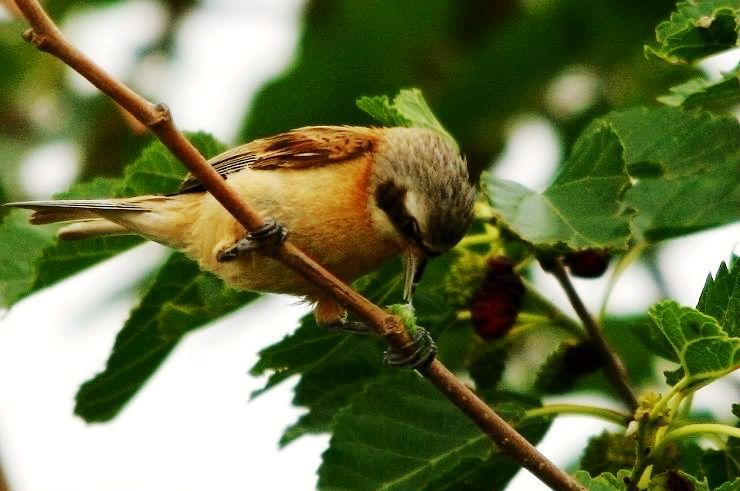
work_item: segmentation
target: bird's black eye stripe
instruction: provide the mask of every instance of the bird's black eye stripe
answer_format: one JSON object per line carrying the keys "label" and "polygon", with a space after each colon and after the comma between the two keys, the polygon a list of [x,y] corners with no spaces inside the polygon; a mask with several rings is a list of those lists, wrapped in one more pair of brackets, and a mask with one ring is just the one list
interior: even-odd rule
{"label": "bird's black eye stripe", "polygon": [[391,179],[380,184],[376,190],[375,195],[378,206],[384,211],[399,230],[410,239],[419,245],[421,242],[421,232],[416,219],[411,216],[406,208],[404,200],[407,192],[406,188],[399,186]]}

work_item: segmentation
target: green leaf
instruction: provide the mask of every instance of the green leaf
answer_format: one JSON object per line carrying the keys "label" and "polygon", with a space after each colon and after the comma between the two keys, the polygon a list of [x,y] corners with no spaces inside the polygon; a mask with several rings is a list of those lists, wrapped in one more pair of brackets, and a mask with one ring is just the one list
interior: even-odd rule
{"label": "green leaf", "polygon": [[724,262],[720,266],[714,278],[708,275],[696,309],[715,318],[726,333],[733,337],[740,337],[740,329],[738,325],[738,303],[740,299],[740,260],[734,257],[729,270]]}
{"label": "green leaf", "polygon": [[713,491],[740,491],[740,477],[738,477],[733,480],[726,482],[720,486],[714,489]]}
{"label": "green leaf", "polygon": [[[129,196],[151,194],[166,194],[176,192],[187,172],[185,166],[157,139],[146,147],[140,156],[130,165],[126,167],[123,188],[124,195]],[[205,158],[210,158],[225,150],[225,146],[209,134],[202,132],[187,134],[188,139]]]}
{"label": "green leaf", "polygon": [[[382,343],[374,337],[330,332],[316,325],[310,314],[302,320],[299,328],[279,342],[261,351],[260,358],[250,372],[255,375],[269,375],[264,387],[252,395],[257,396],[292,376],[301,375],[295,390],[294,404],[310,410],[287,428],[279,444],[285,445],[305,434],[329,431],[333,417],[353,396],[363,390],[366,383],[386,377],[394,371],[382,365]],[[466,350],[459,342],[471,342],[470,338],[447,334],[460,328],[451,321],[454,312],[448,308],[441,292],[443,285],[442,277],[446,274],[450,260],[449,255],[432,261],[425,272],[424,279],[417,289],[414,299],[419,324],[431,330],[438,340],[440,357]],[[401,298],[400,264],[397,260],[387,264],[379,270],[358,280],[354,286],[367,297],[378,304],[383,305]]]}
{"label": "green leaf", "polygon": [[137,236],[103,236],[87,239],[83,242],[79,241],[60,241],[44,249],[42,255],[35,264],[36,276],[30,289],[26,293],[31,293],[52,285],[83,270],[142,243],[143,239]]}
{"label": "green leaf", "polygon": [[[495,491],[505,489],[510,481],[521,468],[517,462],[494,448],[489,458],[484,460],[477,458],[464,458],[455,466],[446,472],[438,475],[424,488],[428,491],[455,491],[461,489],[467,490]],[[544,417],[522,419],[527,409],[541,406],[541,402],[529,396],[515,393],[499,391],[479,390],[479,394],[486,396],[486,402],[493,405],[496,412],[503,418],[515,425],[516,430],[530,442],[535,444],[541,440],[549,429],[552,419]]]}
{"label": "green leaf", "polygon": [[736,176],[740,160],[740,126],[735,118],[714,116],[708,113],[687,112],[676,108],[638,109],[612,113],[594,123],[582,134],[553,184],[540,194],[515,183],[491,177],[488,182],[491,202],[501,222],[521,238],[538,248],[566,250],[595,248],[622,250],[631,239],[653,242],[736,221],[740,202],[740,188]]}
{"label": "green leaf", "polygon": [[346,404],[350,397],[362,390],[365,383],[387,374],[388,370],[381,365],[382,353],[379,342],[371,336],[360,336],[343,333],[333,333],[315,324],[312,314],[304,318],[300,327],[281,341],[261,351],[259,361],[251,371],[253,375],[270,374],[266,386],[252,395],[257,396],[293,375],[300,374],[300,379],[295,388],[294,405],[309,408],[307,412],[286,429],[279,444],[283,446],[304,435],[329,431],[329,426],[337,411]]}
{"label": "green leaf", "polygon": [[[0,237],[4,246],[0,248],[0,263],[8,265],[7,274],[0,275],[0,293],[4,305],[9,305],[32,293],[68,277],[141,243],[143,239],[137,236],[120,236],[96,237],[78,241],[55,241],[51,239],[48,227],[35,227],[22,223],[17,212],[12,214],[0,228]],[[88,182],[75,184],[68,191],[55,195],[57,199],[118,197],[157,193],[162,194],[176,191],[185,173],[184,167],[159,141],[155,141],[146,148],[140,157],[127,167],[124,179],[97,178]],[[188,136],[190,140],[205,156],[211,156],[221,150],[221,144],[205,133],[196,133]]]}
{"label": "green leaf", "polygon": [[2,306],[6,307],[11,305],[25,296],[33,284],[34,280],[34,269],[36,261],[41,258],[46,248],[54,242],[48,230],[32,227],[27,224],[26,213],[20,210],[13,210],[8,213],[0,226],[0,297]]}
{"label": "green leaf", "polygon": [[[294,375],[302,376],[295,388],[294,404],[310,409],[298,421],[286,429],[279,444],[285,445],[305,434],[329,431],[330,424],[337,411],[346,404],[351,396],[361,391],[367,382],[388,373],[388,369],[383,367],[381,343],[373,337],[331,332],[316,325],[312,314],[302,318],[300,327],[277,343],[262,350],[258,361],[250,372],[254,375],[269,375],[264,388],[253,393],[254,398]],[[369,298],[382,304],[391,299],[400,298],[400,282],[396,280],[399,265],[394,262],[358,281],[355,286]]]}
{"label": "green leaf", "polygon": [[319,471],[318,489],[374,490],[379,488],[391,490],[423,489],[433,478],[450,470],[464,459],[474,458],[485,459],[490,455],[491,447],[488,437],[454,407],[431,385],[414,373],[403,373],[376,383],[369,384],[364,391],[351,399],[350,405],[338,413],[335,419],[333,435]]}
{"label": "green leaf", "polygon": [[610,473],[603,473],[594,478],[590,476],[588,472],[582,470],[575,473],[575,479],[590,491],[626,491],[626,485],[623,480]]}
{"label": "green leaf", "polygon": [[139,390],[172,350],[184,334],[257,298],[258,294],[236,291],[226,287],[221,280],[208,273],[200,271],[197,265],[177,252],[171,256],[163,266],[138,307],[134,309],[117,337],[104,371],[82,385],[77,393],[75,413],[90,423],[111,420]]}
{"label": "green leaf", "polygon": [[356,105],[371,116],[387,126],[419,127],[436,131],[442,134],[457,148],[457,144],[454,139],[444,128],[431,110],[419,89],[403,89],[396,95],[391,103],[387,96],[362,97],[356,101]]}
{"label": "green leaf", "polygon": [[724,74],[720,80],[709,80],[703,77],[692,79],[680,85],[669,88],[671,94],[658,97],[659,101],[670,106],[682,106],[686,108],[694,108],[699,107],[721,112],[731,111],[740,101],[740,65],[730,72]]}
{"label": "green leaf", "polygon": [[722,450],[708,450],[702,458],[702,466],[707,479],[712,488],[719,486],[726,481],[730,481],[740,476],[740,444],[737,439],[730,438],[726,449]]}
{"label": "green leaf", "polygon": [[719,486],[727,481],[732,481],[740,476],[740,438],[729,436],[726,441],[724,447],[716,450],[711,449],[704,452],[701,458],[702,473],[707,479],[711,487],[714,488]]}
{"label": "green leaf", "polygon": [[736,46],[740,29],[740,8],[735,0],[692,0],[678,3],[669,20],[661,22],[656,29],[656,38],[659,44],[658,48],[646,47],[646,52],[654,55],[671,63],[687,63]]}
{"label": "green leaf", "polygon": [[621,250],[626,248],[630,233],[628,215],[620,204],[620,199],[629,185],[629,180],[625,170],[622,146],[618,137],[606,122],[600,121],[593,124],[582,134],[554,182],[541,194],[516,183],[491,176],[487,184],[491,201],[500,222],[522,239],[540,248]]}
{"label": "green leaf", "polygon": [[384,95],[380,96],[363,96],[356,101],[356,106],[365,112],[385,126],[392,127],[397,126],[408,127],[412,126],[412,122],[402,114],[391,102],[387,96]]}
{"label": "green leaf", "polygon": [[715,319],[689,307],[683,307],[672,301],[663,301],[651,307],[648,313],[652,321],[652,337],[660,342],[664,349],[670,348],[674,355],[670,358],[681,363],[681,374],[688,388],[697,388],[735,370],[740,364],[740,338],[729,336],[719,325]]}
{"label": "green leaf", "polygon": [[[93,247],[85,247],[83,252],[79,252],[79,244],[69,243],[56,243],[53,237],[52,228],[32,226],[27,220],[27,212],[20,210],[11,210],[0,227],[0,289],[0,297],[4,306],[9,306],[27,295],[68,276],[110,255],[111,250],[120,239],[131,242],[131,238],[116,237],[105,240],[97,240]],[[89,182],[76,184],[68,191],[55,196],[57,198],[89,197],[93,198],[111,196],[120,185],[121,180],[97,178]]]}
{"label": "green leaf", "polygon": [[624,204],[636,212],[632,226],[636,238],[653,242],[737,221],[737,211],[740,207],[740,185],[737,179],[737,170],[740,165],[740,126],[734,117],[721,117],[706,113],[692,112],[665,107],[658,109],[638,108],[610,114],[605,118],[618,135],[623,146],[628,171],[635,183],[624,195]]}

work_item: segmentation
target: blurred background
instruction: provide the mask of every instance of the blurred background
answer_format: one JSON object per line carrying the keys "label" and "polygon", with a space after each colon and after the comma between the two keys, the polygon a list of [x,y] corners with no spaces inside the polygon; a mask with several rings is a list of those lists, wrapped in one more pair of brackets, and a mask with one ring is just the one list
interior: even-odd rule
{"label": "blurred background", "polygon": [[[353,103],[360,95],[393,94],[403,87],[420,87],[438,117],[458,140],[475,175],[487,169],[536,189],[544,187],[576,137],[590,120],[613,109],[656,104],[655,98],[700,69],[714,76],[738,63],[738,51],[693,67],[673,67],[643,58],[642,44],[654,42],[654,26],[672,12],[674,1],[631,2],[626,0],[402,0],[94,0],[83,2],[49,1],[49,11],[72,41],[101,65],[152,101],[167,103],[181,129],[206,131],[230,145],[308,124],[373,124]],[[264,383],[246,374],[260,350],[289,332],[308,309],[291,297],[270,296],[188,336],[127,408],[111,424],[87,425],[71,414],[77,386],[102,368],[116,334],[137,299],[138,287],[166,253],[158,246],[147,243],[14,305],[0,320],[0,470],[13,491],[261,489],[311,489],[327,437],[304,437],[278,452],[276,444],[283,429],[301,413],[290,405],[291,382],[249,402],[249,394]],[[117,176],[151,139],[139,126],[64,65],[21,41],[24,24],[17,19],[11,0],[1,0],[0,19],[0,201],[44,199],[92,176]],[[664,243],[647,261],[630,269],[611,299],[610,309],[626,313],[641,311],[665,295],[694,306],[706,275],[729,257],[740,236],[740,226],[731,226]],[[561,465],[567,465],[602,424],[586,418],[559,418],[539,448]],[[711,386],[698,393],[698,408],[733,399],[732,388]],[[575,284],[593,308],[598,307],[605,280],[583,280]],[[541,489],[542,485],[523,472],[509,485],[511,490]],[[534,277],[543,290],[565,306],[560,290],[542,274]]]}

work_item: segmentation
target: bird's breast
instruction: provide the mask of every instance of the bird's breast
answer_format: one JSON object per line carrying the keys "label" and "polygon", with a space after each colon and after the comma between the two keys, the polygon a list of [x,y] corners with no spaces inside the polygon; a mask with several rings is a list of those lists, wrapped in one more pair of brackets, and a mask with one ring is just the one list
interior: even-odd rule
{"label": "bird's breast", "polygon": [[[350,281],[375,269],[382,263],[401,252],[398,239],[388,232],[393,228],[385,216],[372,209],[370,193],[372,161],[368,158],[307,169],[244,170],[229,176],[228,181],[244,198],[246,202],[264,216],[272,217],[287,228],[289,240],[314,259],[343,280]],[[245,230],[210,195],[204,194],[198,219],[193,223],[186,252],[199,260],[202,266],[220,276],[233,286],[249,290],[295,294],[312,296],[316,290],[302,277],[277,261],[258,253],[249,253],[235,260],[221,263],[215,259],[218,251],[233,244],[245,236]]]}

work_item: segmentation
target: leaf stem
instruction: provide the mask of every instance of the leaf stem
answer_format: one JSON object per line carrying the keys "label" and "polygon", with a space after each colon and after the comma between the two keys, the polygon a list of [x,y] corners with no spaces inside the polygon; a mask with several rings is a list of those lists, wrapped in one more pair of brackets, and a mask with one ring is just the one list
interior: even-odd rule
{"label": "leaf stem", "polygon": [[598,325],[586,308],[574,287],[560,259],[556,258],[543,265],[543,269],[554,275],[564,290],[571,304],[586,330],[590,339],[594,344],[605,363],[604,370],[607,378],[628,407],[633,411],[638,407],[637,399],[629,384],[627,373],[621,361],[608,345]]}
{"label": "leaf stem", "polygon": [[688,383],[688,379],[684,377],[672,387],[666,395],[661,397],[655,405],[650,411],[649,415],[649,419],[653,420],[657,419],[674,397],[682,391]]}
{"label": "leaf stem", "polygon": [[532,418],[554,414],[572,414],[587,415],[597,417],[601,419],[615,423],[621,426],[626,426],[631,419],[631,416],[620,412],[605,408],[590,406],[571,404],[549,404],[541,407],[528,410],[525,414],[525,418]]}
{"label": "leaf stem", "polygon": [[740,428],[734,427],[727,425],[716,423],[696,423],[682,426],[669,431],[664,435],[660,443],[654,448],[654,458],[658,458],[662,453],[670,442],[677,439],[697,434],[708,433],[726,435],[730,437],[740,438]]}
{"label": "leaf stem", "polygon": [[[239,195],[208,163],[176,127],[167,108],[163,104],[154,105],[108,74],[69,42],[36,0],[16,0],[16,4],[31,26],[24,34],[24,39],[61,60],[92,83],[151,130],[218,201],[249,231],[254,231],[265,225],[264,219],[247,205]],[[549,461],[436,359],[420,371],[464,413],[470,417],[483,431],[507,453],[549,486],[557,490],[577,490],[584,489],[573,478]],[[398,317],[390,315],[342,282],[287,240],[274,253],[276,258],[303,276],[368,322],[383,340],[405,356],[413,355],[414,348],[409,334]]]}

